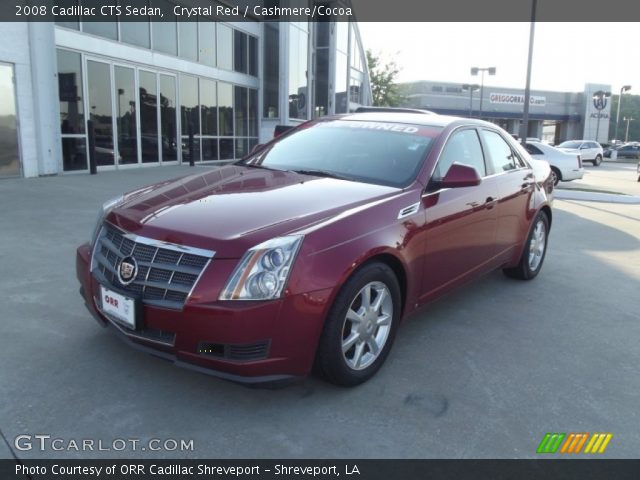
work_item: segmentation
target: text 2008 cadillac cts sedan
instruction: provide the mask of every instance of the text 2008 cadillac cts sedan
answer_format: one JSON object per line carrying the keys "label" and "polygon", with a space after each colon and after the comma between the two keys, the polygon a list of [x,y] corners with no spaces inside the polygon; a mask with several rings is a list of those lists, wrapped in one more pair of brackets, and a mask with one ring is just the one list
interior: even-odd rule
{"label": "text 2008 cadillac cts sedan", "polygon": [[548,164],[540,166],[506,133],[491,123],[429,114],[402,112],[364,112],[310,121],[263,146],[239,162],[137,190],[104,204],[91,242],[77,249],[77,274],[88,310],[104,325],[110,325],[134,345],[178,363],[228,379],[247,382],[275,381],[307,375],[314,364],[329,381],[342,385],[356,385],[370,378],[385,361],[402,318],[427,302],[473,278],[501,267],[511,278],[532,279],[543,265],[552,217]]}

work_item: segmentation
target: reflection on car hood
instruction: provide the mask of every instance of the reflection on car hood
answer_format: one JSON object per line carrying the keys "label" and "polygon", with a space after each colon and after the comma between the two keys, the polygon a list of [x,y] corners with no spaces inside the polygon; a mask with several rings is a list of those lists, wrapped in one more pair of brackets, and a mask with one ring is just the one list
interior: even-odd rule
{"label": "reflection on car hood", "polygon": [[230,165],[198,174],[161,183],[132,193],[124,204],[111,213],[108,220],[128,231],[160,240],[215,250],[217,258],[238,258],[249,248],[265,240],[296,231],[332,217],[350,208],[401,192],[397,188],[328,178],[321,178],[284,171],[279,171]]}

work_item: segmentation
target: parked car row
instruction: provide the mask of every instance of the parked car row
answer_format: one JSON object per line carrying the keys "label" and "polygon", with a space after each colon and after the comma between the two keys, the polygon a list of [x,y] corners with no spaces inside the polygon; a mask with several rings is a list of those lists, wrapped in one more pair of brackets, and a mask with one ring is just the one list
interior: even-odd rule
{"label": "parked car row", "polygon": [[611,158],[614,151],[617,158],[621,158],[640,159],[640,143],[636,142],[632,142],[616,146],[612,146],[604,150],[604,157]]}

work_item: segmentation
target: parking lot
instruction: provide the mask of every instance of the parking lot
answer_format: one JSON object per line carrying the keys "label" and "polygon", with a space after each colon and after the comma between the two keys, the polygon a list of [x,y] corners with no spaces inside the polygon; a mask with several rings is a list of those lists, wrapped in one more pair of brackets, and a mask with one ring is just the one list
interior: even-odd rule
{"label": "parking lot", "polygon": [[[372,380],[354,389],[341,389],[314,378],[280,390],[251,389],[186,370],[134,350],[92,319],[79,296],[75,272],[75,248],[90,237],[98,206],[105,200],[134,187],[192,172],[188,167],[158,167],[107,173],[0,181],[1,214],[0,279],[2,333],[0,337],[0,429],[10,445],[18,435],[44,434],[68,440],[93,439],[111,444],[114,439],[193,439],[193,451],[14,451],[20,458],[159,458],[536,458],[536,448],[546,432],[611,432],[613,437],[604,458],[636,458],[640,447],[638,408],[640,349],[639,295],[640,275],[640,206],[557,199],[548,255],[541,273],[532,283],[509,280],[498,271],[413,314],[400,330],[388,362]],[[623,177],[634,164],[603,164],[599,170],[589,167],[583,183],[598,176]],[[632,194],[614,183],[603,190]],[[0,442],[0,457],[9,458],[12,452]]]}

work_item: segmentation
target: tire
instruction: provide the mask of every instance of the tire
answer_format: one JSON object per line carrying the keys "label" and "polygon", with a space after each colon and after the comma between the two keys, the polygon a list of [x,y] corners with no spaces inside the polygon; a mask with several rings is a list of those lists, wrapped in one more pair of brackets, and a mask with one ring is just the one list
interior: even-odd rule
{"label": "tire", "polygon": [[[543,212],[539,212],[534,221],[526,241],[525,247],[518,265],[513,268],[506,268],[502,270],[507,277],[523,280],[530,280],[536,277],[540,271],[545,258],[548,244],[549,224],[547,215]],[[542,240],[542,245],[539,244]]]}
{"label": "tire", "polygon": [[597,155],[594,161],[593,160],[593,165],[597,167],[598,165],[599,167],[602,162],[602,157],[601,155]]}
{"label": "tire", "polygon": [[557,186],[558,184],[562,179],[561,172],[555,167],[551,167],[551,174],[553,181],[554,186]]}
{"label": "tire", "polygon": [[[399,322],[401,311],[401,295],[398,280],[390,267],[380,262],[372,262],[363,266],[350,277],[337,295],[326,319],[318,348],[316,359],[317,368],[327,381],[340,386],[351,387],[365,382],[377,372],[384,362],[391,348]],[[369,297],[369,308],[365,306],[367,293]]]}

